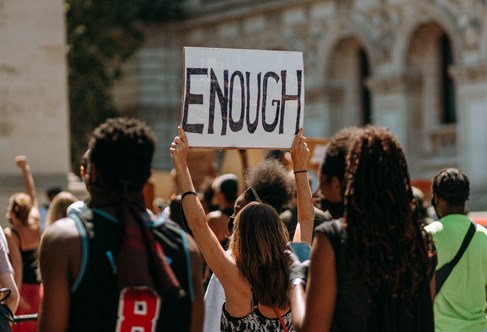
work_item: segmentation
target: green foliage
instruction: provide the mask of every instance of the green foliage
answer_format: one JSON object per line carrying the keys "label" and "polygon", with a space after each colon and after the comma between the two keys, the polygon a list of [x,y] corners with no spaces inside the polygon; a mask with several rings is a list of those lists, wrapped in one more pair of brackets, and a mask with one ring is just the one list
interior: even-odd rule
{"label": "green foliage", "polygon": [[89,135],[93,129],[106,119],[116,115],[110,92],[115,81],[122,76],[122,64],[131,57],[142,43],[144,38],[141,27],[144,22],[154,23],[182,17],[181,5],[182,0],[66,0],[65,9],[67,25],[67,53],[68,63],[71,140],[71,160],[73,170],[78,171],[80,158],[87,147]]}

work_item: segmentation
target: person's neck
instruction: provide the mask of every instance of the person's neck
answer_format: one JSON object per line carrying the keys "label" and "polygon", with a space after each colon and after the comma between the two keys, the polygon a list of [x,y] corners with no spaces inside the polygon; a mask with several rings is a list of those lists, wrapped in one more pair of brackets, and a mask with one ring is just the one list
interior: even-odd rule
{"label": "person's neck", "polygon": [[445,216],[455,214],[464,214],[465,216],[466,212],[465,205],[447,205],[446,207],[445,205],[443,212],[443,216]]}

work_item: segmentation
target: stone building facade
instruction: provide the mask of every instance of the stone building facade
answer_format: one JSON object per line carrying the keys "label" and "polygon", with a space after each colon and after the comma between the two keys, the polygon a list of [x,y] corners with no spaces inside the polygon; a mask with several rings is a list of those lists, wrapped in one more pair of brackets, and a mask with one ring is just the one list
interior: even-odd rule
{"label": "stone building facade", "polygon": [[471,209],[487,209],[487,0],[228,0],[186,0],[186,18],[181,22],[146,27],[147,37],[145,45],[127,67],[125,78],[114,91],[117,104],[124,112],[137,114],[152,125],[159,136],[160,148],[156,157],[156,167],[163,169],[171,168],[167,148],[174,134],[180,115],[183,69],[183,46],[285,50],[303,52],[305,71],[305,134],[310,137],[328,137],[344,126],[370,123],[388,126],[399,139],[406,152],[412,178],[429,178],[439,169],[449,166],[460,166],[470,177],[473,189]]}
{"label": "stone building facade", "polygon": [[[186,0],[186,18],[180,22],[145,27],[147,39],[144,46],[126,67],[125,78],[113,91],[117,105],[123,113],[137,115],[149,123],[158,135],[159,145],[154,166],[160,170],[169,170],[171,166],[168,149],[180,117],[183,68],[183,46],[194,46],[302,51],[304,56],[306,101],[305,120],[305,134],[310,137],[328,137],[344,126],[368,123],[384,125],[392,129],[405,148],[412,177],[428,178],[443,166],[459,166],[470,176],[473,188],[471,208],[487,210],[487,26],[487,0]],[[22,189],[20,175],[13,161],[14,156],[21,153],[28,154],[40,191],[53,184],[65,187],[69,171],[69,148],[64,15],[61,3],[51,0],[22,2],[0,0],[0,207],[4,205],[10,192]]]}
{"label": "stone building facade", "polygon": [[14,158],[19,154],[27,154],[37,185],[40,203],[47,201],[43,191],[50,186],[67,187],[67,175],[70,170],[69,159],[69,131],[67,89],[67,70],[65,52],[65,23],[62,2],[54,0],[32,1],[18,1],[0,0],[0,217],[0,224],[4,224],[8,197],[14,192],[24,190],[20,171],[16,166]]}

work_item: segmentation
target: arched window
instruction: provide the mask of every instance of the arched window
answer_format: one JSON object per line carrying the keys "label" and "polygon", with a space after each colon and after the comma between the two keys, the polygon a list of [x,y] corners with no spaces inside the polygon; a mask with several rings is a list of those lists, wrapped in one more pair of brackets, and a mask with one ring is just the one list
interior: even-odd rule
{"label": "arched window", "polygon": [[359,59],[360,81],[361,95],[362,121],[362,125],[370,124],[372,121],[372,117],[371,96],[370,91],[366,83],[366,82],[370,75],[369,64],[366,52],[363,48],[360,48],[359,53]]}
{"label": "arched window", "polygon": [[449,38],[444,32],[439,39],[440,47],[440,54],[439,58],[440,62],[440,69],[442,86],[440,94],[441,94],[441,99],[443,103],[442,107],[441,122],[444,124],[450,124],[456,122],[456,108],[455,91],[454,82],[448,72],[448,68],[453,64],[453,56]]}
{"label": "arched window", "polygon": [[366,83],[371,74],[369,59],[365,50],[357,39],[353,37],[348,37],[337,42],[334,48],[328,70],[328,78],[330,119],[329,123],[330,127],[330,132],[333,133],[346,126],[360,126],[372,122],[372,116],[371,95],[368,87]]}
{"label": "arched window", "polygon": [[450,38],[442,26],[435,22],[430,22],[418,26],[411,38],[406,59],[405,75],[408,79],[407,94],[409,119],[408,124],[408,153],[411,166],[411,173],[424,174],[439,168],[455,166],[457,162],[457,140],[455,86],[452,78],[449,73],[449,69],[454,63],[454,54]]}

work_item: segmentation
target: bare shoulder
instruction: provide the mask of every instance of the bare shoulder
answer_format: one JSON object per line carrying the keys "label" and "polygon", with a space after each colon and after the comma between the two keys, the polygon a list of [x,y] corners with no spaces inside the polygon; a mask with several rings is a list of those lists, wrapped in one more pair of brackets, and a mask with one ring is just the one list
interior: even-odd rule
{"label": "bare shoulder", "polygon": [[34,219],[38,222],[40,219],[40,212],[37,206],[33,206],[29,214],[29,217]]}
{"label": "bare shoulder", "polygon": [[8,239],[13,237],[14,236],[14,232],[11,227],[5,227],[3,230],[5,235],[7,238]]}
{"label": "bare shoulder", "polygon": [[70,218],[65,218],[57,221],[47,228],[44,233],[42,237],[41,246],[41,250],[44,249],[44,250],[52,248],[61,248],[65,245],[65,249],[73,247],[79,245],[80,235],[73,220]]}
{"label": "bare shoulder", "polygon": [[19,248],[20,244],[20,238],[17,232],[17,231],[10,227],[5,227],[4,230],[5,237],[7,241],[10,251],[11,253],[13,248]]}

